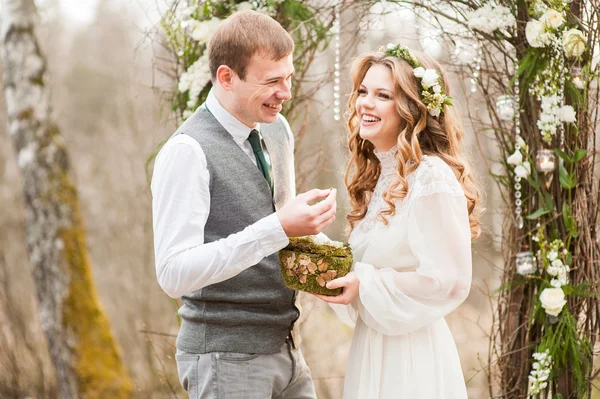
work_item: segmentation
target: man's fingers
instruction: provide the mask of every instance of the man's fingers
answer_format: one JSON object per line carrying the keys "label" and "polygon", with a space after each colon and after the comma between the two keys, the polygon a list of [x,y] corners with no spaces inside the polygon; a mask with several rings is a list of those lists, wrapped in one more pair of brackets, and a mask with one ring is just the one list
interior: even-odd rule
{"label": "man's fingers", "polygon": [[329,190],[313,189],[309,191],[301,194],[296,197],[300,197],[302,201],[307,203],[315,200],[321,198],[325,198],[330,195],[331,190]]}
{"label": "man's fingers", "polygon": [[333,188],[330,192],[329,196],[324,200],[312,206],[313,209],[316,214],[321,215],[326,212],[330,210],[336,204],[336,200],[337,190]]}
{"label": "man's fingers", "polygon": [[328,221],[336,216],[336,208],[334,207],[332,207],[324,213],[319,216],[318,218],[319,222],[317,223],[321,224]]}

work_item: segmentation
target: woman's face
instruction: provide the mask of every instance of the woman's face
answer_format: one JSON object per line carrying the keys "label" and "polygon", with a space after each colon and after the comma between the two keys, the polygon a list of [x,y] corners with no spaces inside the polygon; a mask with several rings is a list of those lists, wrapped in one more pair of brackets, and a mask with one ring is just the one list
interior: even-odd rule
{"label": "woman's face", "polygon": [[358,95],[355,105],[360,124],[360,128],[359,133],[360,137],[371,142],[379,152],[384,152],[389,150],[397,143],[397,139],[400,132],[401,121],[396,109],[395,91],[393,85],[392,73],[390,69],[383,65],[375,64],[369,68],[358,90]]}

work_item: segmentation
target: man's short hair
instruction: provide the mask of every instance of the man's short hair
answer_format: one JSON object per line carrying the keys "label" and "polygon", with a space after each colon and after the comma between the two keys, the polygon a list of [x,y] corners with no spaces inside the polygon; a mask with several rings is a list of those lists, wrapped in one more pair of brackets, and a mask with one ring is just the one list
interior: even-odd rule
{"label": "man's short hair", "polygon": [[227,18],[213,34],[208,45],[208,53],[209,65],[212,79],[215,80],[217,70],[222,64],[230,67],[244,81],[247,68],[253,55],[259,54],[277,61],[291,54],[294,49],[294,43],[292,37],[277,21],[266,15],[253,11],[239,11]]}

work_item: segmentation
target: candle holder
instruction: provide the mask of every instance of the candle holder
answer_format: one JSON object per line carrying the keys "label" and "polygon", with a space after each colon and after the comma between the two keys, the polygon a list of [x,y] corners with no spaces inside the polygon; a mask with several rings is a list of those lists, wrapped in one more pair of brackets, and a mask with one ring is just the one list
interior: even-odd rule
{"label": "candle holder", "polygon": [[496,110],[500,119],[505,120],[512,120],[516,113],[516,106],[517,104],[514,96],[510,95],[502,95],[497,98],[496,103]]}
{"label": "candle holder", "polygon": [[529,275],[535,273],[537,269],[535,258],[532,251],[524,251],[516,254],[516,269],[518,274],[523,275]]}
{"label": "candle holder", "polygon": [[536,166],[537,170],[545,174],[553,172],[556,168],[556,157],[553,151],[549,149],[542,149],[537,152],[536,161]]}
{"label": "candle holder", "polygon": [[574,84],[578,89],[583,89],[584,87],[584,81],[581,67],[577,66],[572,66],[570,70],[571,77]]}

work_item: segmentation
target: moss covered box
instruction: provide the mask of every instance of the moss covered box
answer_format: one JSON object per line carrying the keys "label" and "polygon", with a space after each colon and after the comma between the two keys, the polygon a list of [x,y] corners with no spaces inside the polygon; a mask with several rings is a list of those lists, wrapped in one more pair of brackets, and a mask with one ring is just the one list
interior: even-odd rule
{"label": "moss covered box", "polygon": [[281,272],[286,286],[292,289],[332,296],[342,294],[342,288],[331,290],[325,287],[326,283],[336,278],[343,277],[350,271],[353,260],[349,245],[333,241],[324,240],[319,236],[309,236],[305,237],[290,238],[290,244],[279,252],[279,256],[281,267]]}

